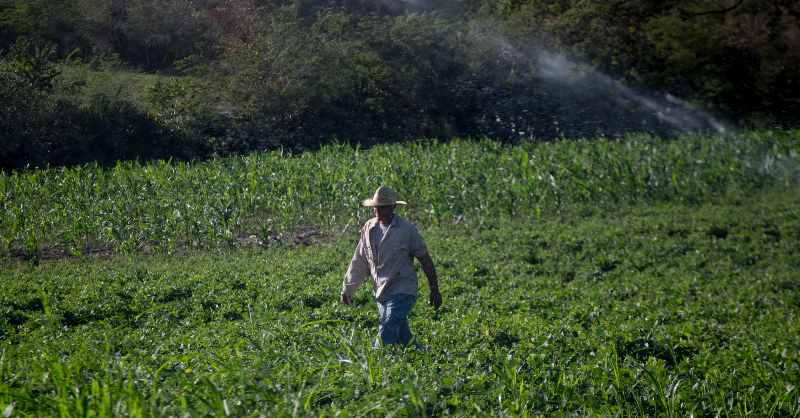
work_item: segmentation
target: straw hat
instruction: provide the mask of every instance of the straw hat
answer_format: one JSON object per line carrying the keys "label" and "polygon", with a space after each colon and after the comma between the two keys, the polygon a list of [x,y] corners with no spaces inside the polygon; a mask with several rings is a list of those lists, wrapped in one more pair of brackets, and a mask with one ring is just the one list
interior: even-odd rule
{"label": "straw hat", "polygon": [[371,207],[376,206],[393,205],[395,204],[404,205],[408,204],[404,201],[397,200],[396,194],[395,190],[389,187],[384,186],[380,186],[376,191],[372,199],[367,199],[362,202],[363,205]]}

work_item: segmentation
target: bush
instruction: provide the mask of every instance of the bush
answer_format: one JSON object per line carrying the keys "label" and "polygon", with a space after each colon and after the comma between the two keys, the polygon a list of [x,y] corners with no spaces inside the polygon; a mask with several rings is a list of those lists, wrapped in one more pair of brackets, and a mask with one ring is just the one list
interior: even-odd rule
{"label": "bush", "polygon": [[[56,49],[52,44],[39,49],[24,39],[20,39],[0,62],[0,110],[4,116],[0,122],[0,167],[5,170],[30,166],[37,167],[83,164],[94,161],[101,165],[113,165],[118,160],[167,158],[189,159],[207,152],[201,137],[194,134],[195,120],[176,120],[173,115],[165,119],[160,113],[149,114],[131,102],[101,94],[91,95],[87,103],[81,103],[82,98],[69,96],[74,85],[67,86],[58,83],[65,67],[83,65],[78,62],[52,60]],[[86,80],[72,80],[78,85]]]}

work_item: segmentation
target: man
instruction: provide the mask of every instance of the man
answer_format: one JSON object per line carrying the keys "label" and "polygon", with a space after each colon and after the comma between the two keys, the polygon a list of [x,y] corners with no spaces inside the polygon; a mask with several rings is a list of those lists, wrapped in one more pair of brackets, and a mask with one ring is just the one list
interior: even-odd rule
{"label": "man", "polygon": [[[418,280],[413,263],[413,258],[418,258],[429,283],[430,293],[429,303],[436,310],[442,305],[442,297],[439,291],[436,270],[422,237],[414,226],[394,213],[397,204],[405,206],[406,202],[397,200],[395,190],[381,185],[376,191],[372,199],[365,199],[362,204],[373,209],[375,217],[366,222],[361,231],[361,236],[344,280],[342,292],[340,298],[343,305],[349,305],[356,291],[369,273],[372,277],[373,293],[381,316],[378,332],[379,341],[385,346],[393,347],[398,344],[404,347],[411,342],[418,349],[422,348],[414,338],[408,325],[407,316],[415,301],[418,290]],[[376,341],[376,348],[380,347]]]}

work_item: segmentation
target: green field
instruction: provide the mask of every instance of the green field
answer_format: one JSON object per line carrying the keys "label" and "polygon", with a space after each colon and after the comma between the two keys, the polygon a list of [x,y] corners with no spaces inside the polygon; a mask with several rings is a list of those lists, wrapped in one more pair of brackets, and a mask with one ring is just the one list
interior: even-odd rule
{"label": "green field", "polygon": [[530,218],[567,211],[613,211],[620,205],[666,202],[703,203],[723,196],[744,195],[768,186],[788,186],[800,182],[800,131],[780,132],[751,132],[730,136],[694,134],[671,141],[637,134],[618,142],[590,141],[524,142],[513,147],[490,141],[455,140],[447,143],[424,141],[402,145],[375,146],[367,152],[346,145],[328,146],[319,151],[292,156],[283,151],[217,159],[201,163],[120,163],[112,169],[91,166],[0,174],[0,258],[27,258],[34,262],[63,252],[80,258],[99,249],[126,255],[152,252],[170,254],[182,248],[238,248],[245,242],[260,241],[264,245],[289,241],[297,229],[310,226],[324,232],[354,229],[369,216],[358,204],[380,184],[390,184],[414,202],[402,213],[427,228],[451,221],[469,220],[475,222],[509,216]]}
{"label": "green field", "polygon": [[[221,159],[195,164],[121,164],[111,171],[92,167],[26,172],[0,178],[4,209],[1,227],[6,261],[0,270],[0,408],[7,416],[474,416],[800,416],[800,175],[797,132],[747,133],[731,137],[695,135],[668,141],[640,136],[617,142],[579,141],[505,146],[481,140],[387,146],[360,152],[344,145],[294,157],[274,153]],[[392,185],[410,204],[403,215],[419,222],[439,272],[444,305],[437,313],[423,303],[429,294],[425,282],[409,321],[427,351],[391,355],[371,350],[379,317],[367,290],[361,288],[351,308],[335,303],[357,237],[356,226],[370,215],[357,204],[381,183]],[[319,245],[286,246],[302,226],[320,230]],[[91,256],[99,247],[107,256]]]}

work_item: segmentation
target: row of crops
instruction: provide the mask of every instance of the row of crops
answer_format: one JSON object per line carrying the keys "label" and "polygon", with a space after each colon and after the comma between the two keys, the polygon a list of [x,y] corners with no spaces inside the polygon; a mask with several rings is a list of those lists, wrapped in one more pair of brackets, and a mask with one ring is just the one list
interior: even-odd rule
{"label": "row of crops", "polygon": [[79,257],[88,248],[103,247],[122,254],[134,254],[144,250],[170,254],[183,245],[204,248],[240,245],[243,237],[254,236],[264,244],[304,226],[326,230],[342,230],[361,222],[369,213],[358,206],[380,184],[393,186],[402,198],[411,202],[403,214],[429,227],[464,218],[478,220],[507,216],[530,217],[583,205],[597,206],[656,201],[695,202],[726,194],[728,189],[748,191],[769,185],[790,184],[800,179],[800,132],[777,131],[726,135],[694,134],[668,140],[638,134],[616,142],[599,141],[527,142],[512,146],[486,140],[424,141],[402,145],[380,145],[366,151],[346,145],[328,146],[317,152],[293,155],[279,151],[193,163],[163,162],[152,163],[125,162],[109,169],[93,166],[26,171],[0,175],[0,255],[21,254],[37,262],[43,250],[58,245]]}

